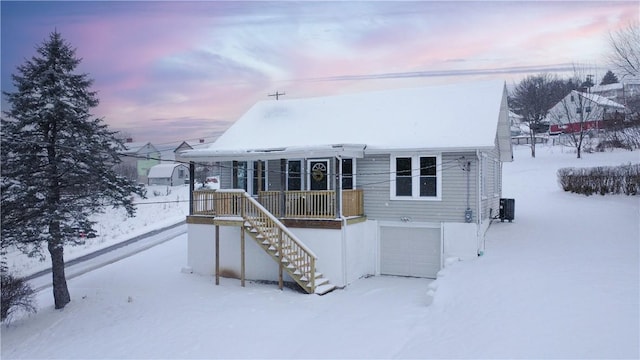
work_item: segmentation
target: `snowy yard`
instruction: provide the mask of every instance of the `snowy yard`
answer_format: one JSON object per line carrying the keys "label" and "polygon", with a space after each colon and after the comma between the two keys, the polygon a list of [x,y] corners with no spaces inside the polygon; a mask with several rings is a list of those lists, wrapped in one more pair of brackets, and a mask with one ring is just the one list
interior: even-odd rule
{"label": "snowy yard", "polygon": [[[156,185],[147,186],[147,199],[136,198],[134,202],[138,204],[135,218],[128,218],[124,209],[106,208],[104,214],[97,215],[93,221],[97,221],[95,229],[97,237],[85,238],[85,245],[65,248],[65,260],[68,261],[89,253],[129,239],[156,229],[172,225],[185,220],[186,215],[188,214],[189,186],[185,185],[171,187]],[[8,255],[7,263],[12,273],[21,276],[26,276],[52,266],[45,246],[45,262],[35,258],[29,258],[18,251]]]}
{"label": "snowy yard", "polygon": [[[69,284],[72,301],[63,311],[54,310],[50,288],[38,293],[39,312],[2,325],[2,358],[445,358],[640,358],[640,275],[640,197],[617,196],[586,196],[564,193],[556,183],[556,169],[567,166],[615,165],[640,161],[640,152],[620,151],[585,155],[580,161],[567,148],[539,146],[536,159],[530,159],[527,147],[515,148],[516,161],[504,165],[503,196],[516,199],[514,223],[494,223],[488,231],[485,255],[476,260],[456,263],[444,270],[438,280],[392,277],[370,277],[324,296],[305,295],[286,289],[280,292],[275,285],[249,283],[242,289],[238,280],[222,279],[220,287],[213,284],[213,278],[179,272],[186,263],[186,234],[149,250],[71,280]],[[430,306],[429,288],[436,291]]]}

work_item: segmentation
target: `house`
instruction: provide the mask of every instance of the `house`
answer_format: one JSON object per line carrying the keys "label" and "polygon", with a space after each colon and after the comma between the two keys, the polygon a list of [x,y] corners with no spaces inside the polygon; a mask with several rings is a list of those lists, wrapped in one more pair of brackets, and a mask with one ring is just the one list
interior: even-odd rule
{"label": "house", "polygon": [[625,108],[623,105],[596,94],[579,92],[574,89],[549,110],[546,120],[550,123],[549,131],[551,134],[566,133],[574,133],[582,131],[603,129],[606,121],[618,118],[620,116],[624,116]]}
{"label": "house", "polygon": [[147,176],[151,167],[160,163],[160,152],[149,142],[134,142],[130,137],[124,142],[125,150],[121,154],[122,165],[133,168],[137,171],[138,179],[138,183],[147,184]]}
{"label": "house", "polygon": [[201,138],[196,141],[184,141],[179,145],[173,149],[174,156],[173,156],[176,162],[186,162],[188,161],[180,156],[181,152],[188,150],[190,150],[207,147],[210,145],[210,142],[206,142],[205,138]]}
{"label": "house", "polygon": [[323,293],[335,287],[343,287],[364,276],[383,274],[435,278],[447,258],[473,259],[484,251],[484,235],[492,219],[498,215],[501,192],[502,163],[512,161],[507,93],[503,82],[488,81],[475,83],[392,90],[311,98],[262,101],[255,104],[208,148],[185,151],[180,156],[194,162],[217,162],[221,190],[192,190],[190,214],[188,218],[188,269],[199,274],[236,277],[243,283],[247,279],[297,282],[307,292]]}
{"label": "house", "polygon": [[159,164],[152,167],[149,172],[148,177],[148,185],[161,185],[176,186],[185,184],[185,180],[189,179],[189,170],[187,166],[183,164],[177,164]]}
{"label": "house", "polygon": [[634,97],[640,96],[640,79],[627,79],[626,81],[622,82],[604,85],[595,85],[589,88],[589,93],[596,94],[623,105],[626,104],[627,99]]}

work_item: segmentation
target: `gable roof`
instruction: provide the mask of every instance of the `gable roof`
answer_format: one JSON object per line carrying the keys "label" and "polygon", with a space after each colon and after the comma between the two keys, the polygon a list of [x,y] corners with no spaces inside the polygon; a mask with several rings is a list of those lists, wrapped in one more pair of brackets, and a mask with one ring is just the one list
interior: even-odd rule
{"label": "gable roof", "polygon": [[182,154],[189,159],[235,153],[282,151],[286,149],[316,149],[354,146],[371,151],[385,151],[419,149],[465,149],[494,148],[500,114],[504,110],[503,118],[508,119],[504,81],[485,81],[472,83],[389,90],[322,97],[280,100],[264,100],[255,104],[207,149],[186,151]]}
{"label": "gable roof", "polygon": [[144,147],[148,145],[152,150],[153,148],[153,152],[155,152],[158,150],[149,142],[126,142],[125,141],[124,146],[126,150],[126,151],[123,152],[127,154],[135,153],[133,154],[140,152]]}
{"label": "gable roof", "polygon": [[149,169],[148,178],[168,178],[172,177],[175,167],[181,167],[188,168],[182,164],[159,164],[154,166]]}
{"label": "gable roof", "polygon": [[576,94],[592,102],[605,107],[611,108],[624,109],[624,105],[620,104],[605,97],[597,94],[579,92],[573,89],[572,94]]}

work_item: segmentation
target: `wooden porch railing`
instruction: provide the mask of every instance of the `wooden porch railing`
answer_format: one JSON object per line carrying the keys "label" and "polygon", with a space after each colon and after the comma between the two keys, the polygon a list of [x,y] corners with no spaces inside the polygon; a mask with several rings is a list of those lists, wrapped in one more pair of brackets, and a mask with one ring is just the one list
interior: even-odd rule
{"label": "wooden porch railing", "polygon": [[364,216],[364,193],[362,189],[354,189],[352,190],[343,190],[342,195],[342,208],[343,216],[347,217],[354,216]]}
{"label": "wooden porch railing", "polygon": [[[285,203],[285,210],[283,214],[281,211],[281,191],[264,191],[259,194],[259,202],[265,206],[268,210],[277,215],[282,214],[286,218],[336,218],[336,197],[335,191],[330,190],[326,191],[284,191]],[[343,190],[342,194],[343,198],[343,216],[359,216],[364,215],[363,200],[363,192],[360,188],[355,190]]]}
{"label": "wooden porch railing", "polygon": [[[281,197],[282,191],[261,191],[257,200],[272,214],[286,218],[312,218],[331,219],[336,218],[336,195],[334,191],[284,191],[285,212],[281,211],[282,202]],[[239,197],[239,190],[199,190],[194,192],[193,215],[240,216]],[[364,216],[364,204],[362,188],[353,190],[343,190],[342,194],[343,216]]]}

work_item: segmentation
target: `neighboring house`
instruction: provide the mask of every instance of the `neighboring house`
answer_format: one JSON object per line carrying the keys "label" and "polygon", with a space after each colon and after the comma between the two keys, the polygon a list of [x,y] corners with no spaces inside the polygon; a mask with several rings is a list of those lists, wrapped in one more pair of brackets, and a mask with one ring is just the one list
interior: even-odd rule
{"label": "neighboring house", "polygon": [[509,119],[511,136],[517,136],[525,134],[528,134],[528,127],[526,123],[523,123],[523,118],[522,116],[511,111],[509,111]]}
{"label": "neighboring house", "polygon": [[630,79],[623,82],[604,85],[596,85],[589,88],[589,93],[599,95],[623,105],[626,104],[626,100],[630,98],[640,96],[640,79]]}
{"label": "neighboring house", "polygon": [[175,161],[184,163],[189,161],[183,158],[180,155],[182,151],[205,148],[212,144],[211,143],[207,143],[204,138],[201,138],[196,141],[184,141],[173,150]]}
{"label": "neighboring house", "polygon": [[123,152],[121,157],[123,165],[134,167],[136,169],[138,176],[138,183],[147,184],[147,178],[150,168],[160,163],[160,152],[149,142],[133,142],[132,139],[127,139],[124,145],[126,150]]}
{"label": "neighboring house", "polygon": [[[182,152],[183,158],[196,162],[218,162],[221,173],[221,191],[193,190],[188,226],[188,265],[192,272],[233,277],[266,280],[294,280],[309,292],[324,293],[335,286],[342,287],[364,276],[381,274],[435,278],[447,258],[472,259],[484,252],[484,236],[492,218],[497,217],[502,189],[502,163],[512,161],[507,95],[504,83],[494,81],[310,98],[258,102],[208,148]],[[256,241],[245,242],[246,234]]]}
{"label": "neighboring house", "polygon": [[158,164],[151,168],[148,175],[148,185],[166,185],[170,186],[183,185],[189,177],[189,168],[183,164]]}
{"label": "neighboring house", "polygon": [[547,116],[547,120],[550,124],[549,132],[552,134],[565,133],[574,133],[582,131],[595,130],[601,129],[605,126],[605,122],[619,117],[624,116],[625,108],[623,105],[596,94],[579,92],[574,90],[550,109]]}

